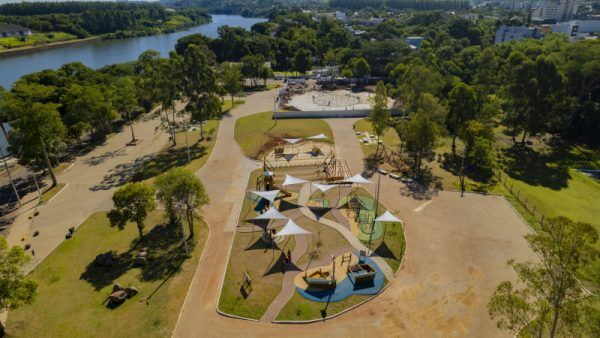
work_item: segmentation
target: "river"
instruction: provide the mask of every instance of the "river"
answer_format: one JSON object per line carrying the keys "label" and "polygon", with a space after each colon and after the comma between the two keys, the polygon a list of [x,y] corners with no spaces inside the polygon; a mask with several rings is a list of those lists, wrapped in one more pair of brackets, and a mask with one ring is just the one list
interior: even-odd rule
{"label": "river", "polygon": [[0,86],[8,88],[23,75],[47,69],[57,69],[63,64],[77,61],[95,69],[111,64],[120,63],[136,60],[141,53],[149,49],[158,50],[164,57],[173,49],[176,42],[181,37],[195,33],[199,33],[213,38],[218,36],[217,29],[221,26],[225,25],[242,27],[248,29],[256,23],[268,20],[261,18],[246,18],[236,15],[212,15],[212,22],[185,30],[167,34],[106,41],[93,41],[59,48],[36,52],[30,54],[0,57]]}
{"label": "river", "polygon": [[[0,57],[0,85],[7,89],[23,75],[47,69],[56,69],[66,63],[78,61],[92,68],[99,68],[110,64],[121,63],[136,60],[141,53],[149,49],[159,51],[163,56],[167,56],[169,51],[173,50],[178,39],[184,36],[196,33],[200,33],[209,37],[214,38],[218,36],[218,27],[225,25],[241,27],[248,29],[256,23],[267,21],[263,18],[246,18],[236,15],[212,15],[212,22],[185,30],[167,34],[106,41],[94,41],[26,54],[4,57]],[[0,132],[0,147],[6,151],[6,142]]]}

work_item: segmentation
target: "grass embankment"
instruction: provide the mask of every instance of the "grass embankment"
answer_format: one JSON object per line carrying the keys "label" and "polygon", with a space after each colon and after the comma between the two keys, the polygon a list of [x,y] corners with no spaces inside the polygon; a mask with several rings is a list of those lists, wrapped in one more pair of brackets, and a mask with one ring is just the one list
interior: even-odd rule
{"label": "grass embankment", "polygon": [[[103,336],[120,337],[149,337],[170,336],[172,332],[203,249],[208,232],[207,225],[197,220],[194,239],[189,239],[191,257],[185,259],[180,231],[181,227],[166,225],[162,212],[155,211],[147,218],[144,242],[138,242],[137,226],[129,223],[124,230],[111,227],[104,211],[93,214],[79,227],[73,238],[66,240],[29,275],[39,283],[37,300],[32,304],[10,312],[7,329],[10,336],[31,337]],[[110,294],[114,283],[119,283],[125,287],[132,285],[140,290],[139,294],[113,308],[106,306],[105,301]],[[113,267],[101,267],[94,264],[96,255],[110,251],[118,259]],[[138,248],[144,246],[149,247],[148,263],[141,267],[133,267],[133,261]]]}
{"label": "grass embankment", "polygon": [[182,166],[194,172],[200,169],[206,162],[215,144],[220,120],[210,120],[203,124],[205,139],[201,140],[200,130],[189,130],[187,134],[187,142],[191,161],[188,160],[186,141],[186,136],[184,131],[180,131],[176,133],[176,143],[175,147],[170,140],[161,152],[157,154],[154,158],[144,163],[133,176],[133,181],[144,181],[152,184],[155,177],[165,172],[174,167]]}
{"label": "grass embankment", "polygon": [[[364,133],[367,132],[371,135],[375,135],[371,123],[366,119],[361,119],[355,123],[355,131],[361,132],[361,136],[357,136],[361,145],[365,157],[368,157],[374,154],[377,146],[376,144],[366,144],[360,140],[364,137]],[[398,151],[400,143],[400,139],[396,131],[392,128],[388,128],[384,134],[382,138],[382,143],[387,147],[395,151]]]}
{"label": "grass embankment", "polygon": [[256,159],[260,157],[264,152],[272,148],[282,138],[299,138],[313,136],[322,133],[329,137],[330,142],[333,138],[333,134],[329,125],[324,121],[320,119],[296,119],[274,120],[272,118],[273,112],[265,112],[244,117],[237,120],[235,127],[235,138],[238,143],[246,155]]}
{"label": "grass embankment", "polygon": [[72,40],[76,39],[76,36],[67,33],[59,32],[49,32],[45,33],[32,33],[31,35],[24,37],[6,37],[0,38],[0,51],[10,49],[34,46],[42,45],[55,42]]}
{"label": "grass embankment", "polygon": [[47,190],[42,193],[42,202],[45,203],[49,202],[52,198],[58,194],[66,185],[65,183],[58,183],[57,185]]}

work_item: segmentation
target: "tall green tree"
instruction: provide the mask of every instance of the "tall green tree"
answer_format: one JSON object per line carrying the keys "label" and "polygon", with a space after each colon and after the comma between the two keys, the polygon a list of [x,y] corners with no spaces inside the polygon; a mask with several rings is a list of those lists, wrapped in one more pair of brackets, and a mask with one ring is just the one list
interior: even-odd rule
{"label": "tall green tree", "polygon": [[298,72],[302,74],[306,74],[311,68],[312,62],[312,54],[309,49],[303,48],[299,48],[294,55],[293,62],[293,69]]}
{"label": "tall green tree", "polygon": [[8,93],[1,85],[0,87],[0,128],[2,132],[5,139],[8,140],[8,134],[5,127],[4,123],[9,122],[9,119],[7,107],[7,99]]}
{"label": "tall green tree", "polygon": [[353,76],[358,79],[363,80],[371,73],[371,69],[369,64],[367,60],[366,59],[362,57],[357,57],[359,58],[354,58],[349,61],[348,67],[350,70]]}
{"label": "tall green tree", "polygon": [[[387,105],[388,101],[387,89],[382,80],[377,83],[376,92],[372,101],[372,109],[368,119],[370,121],[374,131],[379,137],[380,141],[382,139],[385,132],[391,125],[391,115]],[[379,142],[377,142],[376,154],[378,153],[379,147]]]}
{"label": "tall green tree", "polygon": [[241,60],[241,71],[244,77],[250,79],[252,86],[258,85],[258,80],[260,77],[260,72],[263,67],[265,60],[263,56],[258,54],[254,55],[254,54],[244,56]]}
{"label": "tall green tree", "polygon": [[575,274],[600,255],[594,245],[598,239],[598,231],[590,224],[573,221],[565,217],[556,217],[544,222],[537,233],[524,236],[531,248],[542,261],[521,263],[512,260],[508,262],[517,273],[518,279],[517,286],[508,280],[503,282],[497,287],[487,307],[491,318],[496,319],[498,327],[517,333],[521,329],[534,336],[541,336],[547,332],[550,337],[572,335],[568,332],[560,332],[572,327],[573,314],[576,309],[574,300],[582,295],[581,285]]}
{"label": "tall green tree", "polygon": [[172,223],[175,223],[177,216],[177,205],[184,207],[187,222],[189,227],[190,236],[194,235],[194,220],[199,209],[204,205],[209,203],[209,198],[205,191],[203,184],[194,173],[184,168],[176,167],[158,177],[156,181],[156,185],[158,192],[158,197],[165,207],[168,212]]}
{"label": "tall green tree", "polygon": [[128,121],[131,131],[132,141],[136,141],[133,124],[133,115],[138,108],[138,103],[135,88],[135,81],[130,77],[119,77],[113,84],[112,93],[113,91],[113,100],[112,100],[114,107],[121,115],[122,119]]}
{"label": "tall green tree", "polygon": [[50,175],[52,182],[52,186],[57,186],[57,181],[48,154],[48,145],[61,141],[65,138],[66,129],[60,117],[58,110],[58,105],[53,103],[43,103],[27,101],[23,101],[17,98],[9,106],[9,111],[12,116],[19,116],[10,123],[13,129],[9,135],[10,145],[11,150],[22,162],[27,163],[37,160],[41,160],[45,165]]}
{"label": "tall green tree", "polygon": [[[161,108],[165,115],[163,119],[163,125],[171,134],[171,138],[174,147],[177,143],[176,136],[176,118],[177,110],[176,105],[177,101],[181,100],[183,95],[182,90],[184,74],[183,73],[183,58],[178,54],[171,52],[169,59],[162,59],[158,62],[156,75],[157,74],[156,84],[160,91],[158,95],[161,104]],[[171,114],[171,119],[169,119],[169,111]]]}
{"label": "tall green tree", "polygon": [[223,87],[228,94],[230,95],[231,99],[232,106],[233,108],[235,94],[239,92],[243,87],[243,77],[242,73],[240,69],[237,65],[229,63],[225,63],[221,66],[223,70],[222,75]]}
{"label": "tall green tree", "polygon": [[413,176],[416,177],[421,171],[421,165],[423,158],[433,150],[437,141],[439,134],[439,126],[430,115],[426,112],[420,110],[409,115],[409,120],[405,125],[404,132],[405,146],[406,150],[413,162]]}
{"label": "tall green tree", "polygon": [[[15,309],[25,304],[29,304],[33,302],[36,295],[37,285],[34,281],[27,278],[21,271],[22,266],[30,259],[21,248],[16,246],[9,247],[5,239],[0,235],[0,311],[5,311],[11,309]],[[4,327],[0,321],[0,337],[4,336]]]}
{"label": "tall green tree", "polygon": [[71,84],[61,100],[65,103],[66,114],[65,119],[70,126],[81,122],[89,124],[93,129],[98,137],[103,137],[112,130],[112,123],[118,116],[113,106],[112,93],[108,87],[89,84]]}
{"label": "tall green tree", "polygon": [[138,229],[140,239],[143,239],[143,231],[145,226],[144,222],[148,214],[156,208],[156,201],[155,190],[152,186],[142,183],[127,183],[116,191],[113,195],[114,208],[109,213],[109,219],[112,226],[116,226],[120,229],[124,228],[128,222],[134,222]]}
{"label": "tall green tree", "polygon": [[201,138],[204,139],[204,133],[203,122],[207,119],[215,116],[221,112],[221,101],[217,94],[218,92],[217,76],[215,70],[208,62],[207,58],[199,47],[195,45],[189,45],[184,53],[183,66],[184,73],[183,86],[183,92],[188,101],[186,109],[191,115],[193,120],[198,121],[201,127]]}
{"label": "tall green tree", "polygon": [[478,104],[475,90],[467,84],[461,82],[455,85],[448,95],[448,103],[449,109],[446,118],[446,124],[452,136],[452,152],[454,158],[456,154],[456,139],[461,129],[465,127],[467,123],[476,118]]}

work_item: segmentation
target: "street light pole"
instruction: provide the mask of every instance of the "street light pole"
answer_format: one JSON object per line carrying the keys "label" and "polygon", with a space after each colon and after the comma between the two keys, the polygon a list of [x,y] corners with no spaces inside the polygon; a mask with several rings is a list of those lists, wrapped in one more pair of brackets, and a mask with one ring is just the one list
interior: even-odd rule
{"label": "street light pole", "polygon": [[375,219],[377,218],[379,201],[380,182],[381,172],[380,174],[378,167],[377,169],[378,175],[378,179],[376,191],[376,196],[374,210],[375,208],[375,213],[373,217],[372,223],[372,227],[370,232],[368,246],[368,250],[371,251],[371,244],[375,226]]}

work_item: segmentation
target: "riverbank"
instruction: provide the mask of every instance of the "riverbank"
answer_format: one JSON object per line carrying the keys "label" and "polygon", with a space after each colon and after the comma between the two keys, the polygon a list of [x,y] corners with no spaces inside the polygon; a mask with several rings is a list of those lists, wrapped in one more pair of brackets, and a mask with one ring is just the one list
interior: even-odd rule
{"label": "riverbank", "polygon": [[10,56],[22,55],[36,52],[46,50],[79,44],[94,41],[99,41],[104,39],[98,35],[93,37],[64,41],[49,43],[41,45],[33,46],[28,46],[10,49],[0,50],[0,58]]}

